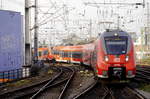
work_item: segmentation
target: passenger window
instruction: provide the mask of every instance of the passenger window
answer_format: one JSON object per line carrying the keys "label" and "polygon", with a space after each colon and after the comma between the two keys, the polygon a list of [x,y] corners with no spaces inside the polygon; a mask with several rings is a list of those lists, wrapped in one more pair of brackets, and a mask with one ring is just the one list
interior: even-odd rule
{"label": "passenger window", "polygon": [[42,52],[40,50],[39,52],[39,56],[42,56]]}

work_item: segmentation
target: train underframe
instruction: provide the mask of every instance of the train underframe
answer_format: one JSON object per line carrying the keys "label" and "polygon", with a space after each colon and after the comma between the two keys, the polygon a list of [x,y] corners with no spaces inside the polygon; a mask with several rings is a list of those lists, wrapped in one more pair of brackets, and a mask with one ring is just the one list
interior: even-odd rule
{"label": "train underframe", "polygon": [[98,74],[98,71],[95,72],[95,79],[102,81],[106,81],[107,82],[108,80],[109,84],[111,82],[128,82],[135,77],[134,73],[133,75],[129,75],[126,70],[126,67],[110,67],[109,66],[108,71],[103,71],[101,75]]}

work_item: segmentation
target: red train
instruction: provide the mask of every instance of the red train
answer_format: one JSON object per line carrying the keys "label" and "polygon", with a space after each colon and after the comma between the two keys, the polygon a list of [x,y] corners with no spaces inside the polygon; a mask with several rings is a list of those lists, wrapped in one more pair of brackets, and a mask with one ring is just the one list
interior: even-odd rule
{"label": "red train", "polygon": [[[94,43],[94,47],[93,51],[89,50],[90,51],[83,51],[86,53],[82,55],[86,55],[90,53],[90,58],[85,56],[82,57],[86,58],[88,58],[83,60],[88,60],[88,64],[92,66],[95,72],[95,76],[99,77],[100,78],[118,78],[122,79],[131,78],[135,77],[136,69],[135,59],[134,54],[134,49],[133,42],[131,38],[128,33],[120,30],[109,30],[101,34],[98,38]],[[84,61],[83,62],[84,64]]]}
{"label": "red train", "polygon": [[135,76],[136,71],[136,67],[134,53],[134,49],[133,42],[131,38],[128,33],[120,30],[107,30],[107,31],[101,34],[96,41],[90,44],[81,45],[73,46],[63,46],[53,47],[52,52],[53,59],[54,57],[56,61],[61,61],[70,63],[79,63],[91,66],[94,70],[95,74],[96,77],[101,78],[117,78],[121,79],[134,78]]}
{"label": "red train", "polygon": [[82,45],[78,45],[76,46],[61,46],[53,47],[52,53],[54,57],[56,60],[57,61],[61,62],[74,63],[82,63],[82,50],[83,46]]}

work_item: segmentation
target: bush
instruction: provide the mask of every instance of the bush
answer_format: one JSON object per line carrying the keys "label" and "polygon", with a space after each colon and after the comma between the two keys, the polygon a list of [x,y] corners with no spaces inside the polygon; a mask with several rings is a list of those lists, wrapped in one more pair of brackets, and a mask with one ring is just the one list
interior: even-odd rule
{"label": "bush", "polygon": [[31,76],[34,76],[39,75],[39,71],[45,66],[40,62],[39,62],[35,64],[31,67]]}
{"label": "bush", "polygon": [[150,57],[146,57],[148,58],[145,58],[141,60],[141,64],[146,64],[150,65]]}

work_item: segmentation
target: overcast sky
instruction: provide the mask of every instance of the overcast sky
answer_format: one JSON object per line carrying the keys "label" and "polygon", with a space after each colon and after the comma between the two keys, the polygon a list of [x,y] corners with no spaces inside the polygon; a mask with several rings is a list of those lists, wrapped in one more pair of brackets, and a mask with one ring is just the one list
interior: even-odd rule
{"label": "overcast sky", "polygon": [[4,10],[8,10],[20,12],[21,12],[23,16],[24,14],[24,0],[0,0],[0,8]]}
{"label": "overcast sky", "polygon": [[[88,12],[91,16],[96,10],[96,8],[90,6],[86,6],[82,3],[87,2],[99,2],[104,3],[104,2],[108,3],[107,2],[109,3],[110,1],[112,2],[129,3],[142,2],[142,0],[38,0],[39,4],[39,6],[49,6],[53,5],[51,4],[56,2],[57,5],[66,4],[70,7],[73,7],[77,10],[75,11],[82,12],[83,12],[84,9],[88,9],[87,13]],[[9,10],[18,11],[24,13],[24,0],[0,0],[0,4],[1,4],[0,6],[2,7],[1,9]],[[102,4],[102,7],[100,8],[106,9]],[[45,8],[45,9],[43,8],[45,7],[41,8],[44,9],[44,10],[48,8],[50,7]],[[114,7],[113,4],[112,6],[108,6],[110,7]],[[35,0],[30,0],[33,1]],[[2,1],[2,5],[1,3]],[[129,5],[128,7],[130,7]],[[91,17],[90,15],[89,17]]]}
{"label": "overcast sky", "polygon": [[[144,0],[38,0],[39,6],[39,13],[44,13],[49,12],[47,13],[52,13],[56,11],[56,9],[61,8],[65,3],[67,6],[68,10],[72,9],[73,10],[69,11],[69,19],[75,20],[76,19],[82,18],[83,19],[89,19],[101,21],[114,21],[116,24],[117,20],[117,17],[118,15],[124,19],[120,19],[121,22],[124,23],[125,27],[124,26],[125,30],[127,30],[139,33],[141,31],[141,27],[145,26],[144,25],[144,20],[145,22],[144,16],[145,8],[144,10],[142,6],[138,6],[138,8],[135,7],[137,6],[132,6],[130,5],[126,6],[106,5],[102,5],[98,7],[100,8],[84,5],[85,2],[110,3],[110,2],[115,3],[135,3],[139,2],[140,3]],[[24,15],[24,1],[26,0],[0,0],[0,8],[6,10],[10,10],[14,11],[21,12],[22,15]],[[39,17],[40,21],[45,19],[46,17],[46,15],[40,15]],[[62,11],[57,14],[59,15],[59,13],[62,15]],[[34,0],[31,0],[32,4]],[[150,0],[145,0],[146,2]],[[35,13],[33,12],[31,13],[33,13],[32,15]],[[52,8],[51,9],[51,10],[48,9]],[[59,24],[58,26],[60,27]]]}

